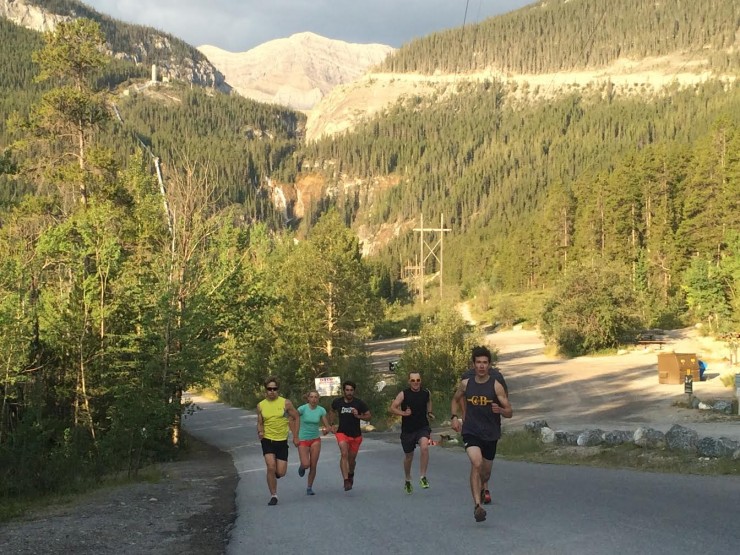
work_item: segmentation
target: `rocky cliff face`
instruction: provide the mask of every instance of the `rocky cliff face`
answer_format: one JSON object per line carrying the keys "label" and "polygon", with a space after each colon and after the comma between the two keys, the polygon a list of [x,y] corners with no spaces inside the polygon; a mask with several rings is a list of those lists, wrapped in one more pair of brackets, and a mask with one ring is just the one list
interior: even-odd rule
{"label": "rocky cliff face", "polygon": [[70,17],[49,13],[34,5],[27,3],[23,0],[0,0],[0,15],[6,18],[20,26],[41,32],[50,31],[54,29],[58,22],[70,19]]}
{"label": "rocky cliff face", "polygon": [[[146,40],[141,40],[127,44],[125,48],[110,47],[109,54],[117,58],[147,65],[156,64],[158,68],[158,73],[162,78],[190,82],[203,87],[214,88],[227,92],[231,89],[225,82],[223,75],[193,47],[189,47],[192,55],[175,55],[172,40],[177,40],[151,29],[146,34]],[[59,22],[68,21],[78,16],[95,16],[95,20],[102,22],[107,26],[119,26],[123,28],[130,28],[135,26],[113,20],[94,11],[86,6],[80,5],[79,14],[73,7],[68,15],[49,12],[27,0],[0,0],[0,15],[20,26],[39,32],[53,31]]]}
{"label": "rocky cliff face", "polygon": [[350,82],[360,77],[371,67],[381,62],[394,48],[378,44],[354,44],[330,39],[306,32],[293,35],[289,38],[273,40],[241,53],[232,53],[213,46],[205,45],[198,48],[225,77],[227,83],[243,96],[262,102],[277,103],[299,110],[309,110],[331,90],[338,85]]}

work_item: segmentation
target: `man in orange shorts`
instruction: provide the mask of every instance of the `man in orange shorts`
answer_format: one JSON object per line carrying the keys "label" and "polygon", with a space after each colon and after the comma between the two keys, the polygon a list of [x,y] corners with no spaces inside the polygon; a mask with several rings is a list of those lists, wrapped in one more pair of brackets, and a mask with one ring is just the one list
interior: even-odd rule
{"label": "man in orange shorts", "polygon": [[[339,446],[341,456],[340,461],[340,468],[344,481],[344,490],[349,491],[353,487],[356,459],[362,440],[360,420],[369,420],[371,416],[368,406],[360,399],[354,396],[356,387],[355,382],[347,380],[342,385],[343,397],[334,399],[331,405],[331,411],[329,418]],[[333,425],[333,420],[335,412],[338,417],[339,425]]]}

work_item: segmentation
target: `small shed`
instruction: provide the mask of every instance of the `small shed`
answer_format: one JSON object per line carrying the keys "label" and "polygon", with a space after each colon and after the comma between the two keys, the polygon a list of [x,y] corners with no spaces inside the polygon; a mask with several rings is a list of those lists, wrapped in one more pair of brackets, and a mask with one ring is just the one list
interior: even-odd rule
{"label": "small shed", "polygon": [[700,377],[698,356],[694,353],[658,353],[658,375],[660,384],[683,384],[686,374],[690,371],[694,381],[699,381]]}

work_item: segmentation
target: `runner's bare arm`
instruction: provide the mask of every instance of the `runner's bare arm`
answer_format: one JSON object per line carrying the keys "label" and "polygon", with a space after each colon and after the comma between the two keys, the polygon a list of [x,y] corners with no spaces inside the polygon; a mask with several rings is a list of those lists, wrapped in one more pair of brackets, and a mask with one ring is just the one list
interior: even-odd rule
{"label": "runner's bare arm", "polygon": [[492,403],[492,411],[506,418],[511,418],[513,414],[513,409],[509,401],[505,388],[496,380],[494,384],[496,396],[498,397],[500,404]]}
{"label": "runner's bare arm", "polygon": [[[451,426],[456,432],[460,432],[462,424],[462,418],[464,417],[465,405],[463,399],[468,380],[464,378],[458,385],[451,401]],[[459,409],[462,411],[461,415],[457,413]]]}
{"label": "runner's bare arm", "polygon": [[294,443],[298,446],[299,440],[300,416],[298,412],[293,405],[291,401],[286,399],[285,404],[285,409],[288,414],[289,418],[289,427],[293,437]]}
{"label": "runner's bare arm", "polygon": [[258,404],[256,409],[257,411],[257,430],[258,438],[261,440],[264,436],[264,421],[261,413],[261,409]]}
{"label": "runner's bare arm", "polygon": [[368,410],[363,413],[356,412],[355,417],[362,420],[369,420],[371,417],[371,412]]}
{"label": "runner's bare arm", "polygon": [[329,424],[330,431],[335,432],[336,432],[336,426],[334,425],[334,421],[336,412],[333,407],[331,407],[327,415],[327,417]]}
{"label": "runner's bare arm", "polygon": [[428,420],[434,420],[435,416],[432,411],[432,401],[431,392],[429,392],[429,398],[427,404],[426,411],[427,409],[427,416]]}
{"label": "runner's bare arm", "polygon": [[405,396],[402,390],[394,399],[391,404],[389,409],[391,413],[400,416],[409,416],[411,413],[410,409],[401,410],[401,405]]}

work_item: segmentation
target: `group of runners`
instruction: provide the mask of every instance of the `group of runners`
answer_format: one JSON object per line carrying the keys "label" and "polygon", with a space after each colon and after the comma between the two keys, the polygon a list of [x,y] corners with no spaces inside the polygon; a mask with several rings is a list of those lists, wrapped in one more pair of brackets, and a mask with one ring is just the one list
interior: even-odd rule
{"label": "group of runners", "polygon": [[[270,494],[268,505],[278,505],[277,480],[287,474],[288,432],[292,433],[293,441],[299,452],[300,461],[297,473],[303,478],[308,470],[306,495],[314,495],[313,486],[321,448],[321,435],[334,432],[340,451],[340,468],[345,492],[353,488],[357,456],[362,442],[361,421],[371,419],[371,414],[367,404],[355,396],[356,384],[349,380],[342,383],[342,396],[332,400],[330,413],[319,405],[319,393],[312,389],[307,396],[307,402],[296,409],[290,401],[279,395],[279,381],[275,376],[265,379],[265,398],[257,405],[257,429],[266,465],[267,483]],[[513,412],[504,378],[491,364],[491,353],[486,347],[480,346],[472,349],[471,368],[462,376],[451,401],[451,428],[461,434],[470,465],[470,485],[474,506],[474,518],[478,523],[487,519],[483,505],[492,502],[488,483],[501,432],[501,417],[510,418]],[[403,465],[405,477],[404,489],[407,494],[413,493],[411,473],[416,446],[420,447],[419,484],[424,490],[430,487],[427,473],[431,435],[430,421],[434,420],[431,392],[423,387],[420,372],[410,372],[408,378],[408,387],[397,394],[390,406],[390,412],[401,417],[401,443],[404,454]]]}

